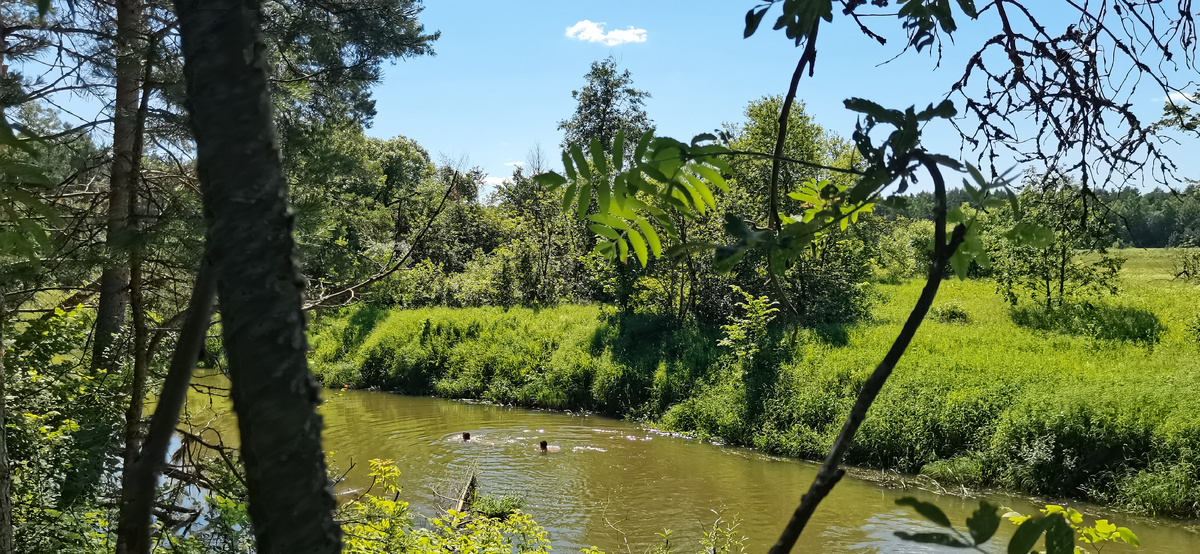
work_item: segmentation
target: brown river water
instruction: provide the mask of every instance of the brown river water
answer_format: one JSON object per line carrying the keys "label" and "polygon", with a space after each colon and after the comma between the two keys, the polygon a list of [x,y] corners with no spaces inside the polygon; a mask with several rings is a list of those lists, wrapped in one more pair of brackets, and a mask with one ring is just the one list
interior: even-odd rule
{"label": "brown river water", "polygon": [[[750,552],[765,552],[776,538],[817,471],[815,464],[765,455],[749,449],[729,447],[660,434],[627,422],[599,416],[524,409],[366,391],[324,391],[324,446],[331,464],[348,473],[338,491],[345,497],[368,485],[367,460],[392,459],[402,471],[403,497],[419,515],[433,516],[474,467],[481,493],[521,495],[525,510],[547,529],[556,552],[571,552],[594,545],[608,552],[640,554],[661,539],[655,534],[671,528],[671,544],[679,552],[698,552],[702,535],[719,518],[736,522]],[[933,530],[909,509],[896,506],[894,500],[908,495],[937,503],[965,533],[964,520],[977,508],[981,496],[967,498],[915,489],[901,490],[846,476],[819,508],[793,552],[846,553],[905,552],[960,552],[964,550],[899,541],[893,533]],[[1200,553],[1200,529],[1194,526],[1130,515],[1074,503],[1086,516],[1109,519],[1134,530],[1143,546],[1105,545],[1103,553]],[[193,393],[188,408],[194,423],[208,422],[229,444],[236,439],[227,401]],[[1042,505],[1025,498],[991,492],[981,497],[1029,515]],[[1005,521],[988,551],[1002,553],[1014,526]],[[209,375],[197,380],[219,386],[224,379]],[[545,439],[554,451],[543,455],[536,445]],[[461,442],[462,432],[470,432],[473,441]]]}

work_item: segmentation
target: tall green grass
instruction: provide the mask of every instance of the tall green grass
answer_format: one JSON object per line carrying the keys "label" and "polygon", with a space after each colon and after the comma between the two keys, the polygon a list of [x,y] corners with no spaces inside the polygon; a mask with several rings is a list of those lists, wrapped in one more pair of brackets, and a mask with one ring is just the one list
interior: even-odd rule
{"label": "tall green grass", "polygon": [[539,407],[596,410],[621,416],[655,413],[690,394],[689,383],[718,357],[717,334],[692,325],[676,326],[658,316],[620,313],[597,306],[570,305],[543,309],[516,308],[426,309],[389,311],[370,306],[351,307],[315,322],[312,337],[314,369],[326,385],[373,388],[409,394],[433,394]]}
{"label": "tall green grass", "polygon": [[[947,281],[935,305],[954,316],[927,320],[870,412],[847,458],[850,463],[926,474],[955,482],[1112,503],[1159,515],[1200,517],[1200,346],[1188,324],[1200,315],[1200,287],[1170,280],[1170,260],[1161,252],[1131,251],[1122,297],[1054,314],[1006,306],[988,281]],[[326,383],[558,408],[580,408],[650,420],[664,427],[808,459],[820,459],[833,441],[861,385],[887,350],[920,292],[921,282],[878,286],[884,298],[868,323],[803,331],[795,349],[787,349],[785,334],[774,332],[754,363],[748,364],[715,345],[720,333],[692,325],[676,326],[651,315],[620,315],[597,306],[566,306],[544,310],[483,308],[388,311],[360,306],[323,319],[313,327],[314,364]]]}

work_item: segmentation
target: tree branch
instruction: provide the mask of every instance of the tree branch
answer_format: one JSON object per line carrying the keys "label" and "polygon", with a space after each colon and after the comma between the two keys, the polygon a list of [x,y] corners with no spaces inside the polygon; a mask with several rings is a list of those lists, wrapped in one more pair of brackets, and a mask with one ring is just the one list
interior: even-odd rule
{"label": "tree branch", "polygon": [[918,330],[936,295],[950,257],[962,242],[966,233],[966,227],[960,224],[955,227],[949,242],[945,242],[946,200],[945,182],[935,163],[923,157],[922,161],[933,177],[937,201],[935,257],[925,287],[894,343],[884,358],[864,384],[838,436],[808,491],[803,496],[791,519],[775,545],[770,549],[770,554],[786,554],[790,552],[817,507],[844,475],[840,465],[868,411]]}
{"label": "tree branch", "polygon": [[122,492],[119,526],[119,533],[128,528],[134,541],[129,552],[149,552],[151,517],[157,479],[165,462],[167,451],[184,403],[194,367],[205,341],[216,291],[215,275],[207,263],[203,262],[197,277],[187,313],[150,426],[139,453],[135,456]]}
{"label": "tree branch", "polygon": [[779,128],[772,160],[772,169],[769,194],[770,210],[768,221],[768,226],[777,233],[781,230],[782,224],[779,214],[778,183],[791,108],[796,95],[799,81],[807,67],[810,77],[814,68],[816,52],[816,43],[820,22],[818,18],[814,23],[813,28],[806,41],[805,49],[799,61],[791,79],[789,89],[782,105],[778,123]]}

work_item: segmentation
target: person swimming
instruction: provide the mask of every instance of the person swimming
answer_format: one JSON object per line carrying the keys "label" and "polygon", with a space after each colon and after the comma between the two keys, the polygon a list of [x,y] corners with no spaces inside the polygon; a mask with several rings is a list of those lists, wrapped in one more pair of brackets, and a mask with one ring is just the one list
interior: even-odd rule
{"label": "person swimming", "polygon": [[548,451],[548,445],[547,441],[543,440],[539,443],[540,448],[540,452],[543,453],[547,453]]}
{"label": "person swimming", "polygon": [[470,442],[471,438],[471,436],[469,432],[465,432],[463,433],[462,434],[462,442]]}

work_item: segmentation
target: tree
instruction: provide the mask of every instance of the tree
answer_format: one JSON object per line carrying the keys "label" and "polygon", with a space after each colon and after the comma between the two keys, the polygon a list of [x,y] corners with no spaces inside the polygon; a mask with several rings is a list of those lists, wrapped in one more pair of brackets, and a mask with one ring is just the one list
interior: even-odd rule
{"label": "tree", "polygon": [[[993,241],[998,251],[992,256],[994,273],[999,290],[1011,304],[1016,305],[1020,298],[1027,297],[1043,305],[1048,310],[1096,294],[1117,294],[1120,269],[1125,259],[1108,253],[1107,248],[1116,239],[1112,223],[1100,216],[1097,199],[1081,194],[1081,187],[1062,174],[1029,175],[1021,197],[1022,214],[1005,213],[1008,219],[1004,227],[1015,227],[1011,232],[1012,236],[1026,232],[1033,240],[1026,244],[1019,244],[1015,241]],[[1079,259],[1079,253],[1099,253],[1085,262]]]}
{"label": "tree", "polygon": [[331,514],[336,505],[327,478],[320,438],[321,418],[314,412],[319,400],[319,388],[307,367],[301,294],[303,281],[295,261],[296,251],[278,141],[274,132],[266,60],[255,7],[233,0],[203,3],[181,0],[177,3],[191,116],[197,144],[197,165],[203,188],[210,256],[216,276],[235,408],[238,416],[252,521],[260,552],[340,552],[340,531]]}
{"label": "tree", "polygon": [[592,63],[590,71],[585,75],[586,83],[582,89],[572,91],[572,97],[578,102],[575,113],[571,118],[559,122],[558,129],[565,132],[563,142],[564,148],[571,144],[586,146],[593,138],[606,145],[611,144],[617,133],[622,131],[626,137],[637,137],[654,128],[645,111],[645,100],[650,98],[650,93],[634,88],[632,77],[628,70],[618,72],[616,59],[611,57]]}

